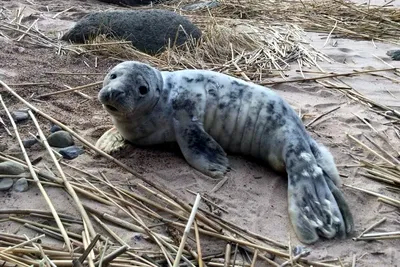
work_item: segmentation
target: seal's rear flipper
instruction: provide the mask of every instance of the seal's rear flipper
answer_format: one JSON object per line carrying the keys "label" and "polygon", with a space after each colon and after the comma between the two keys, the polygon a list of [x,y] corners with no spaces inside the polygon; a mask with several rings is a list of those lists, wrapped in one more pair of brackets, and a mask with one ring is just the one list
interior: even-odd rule
{"label": "seal's rear flipper", "polygon": [[187,162],[197,170],[211,177],[216,178],[223,176],[228,171],[228,160],[225,152],[221,146],[207,133],[204,130],[199,121],[193,120],[186,114],[181,114],[178,119],[177,115],[174,119],[174,128],[176,132],[176,138],[180,148]]}
{"label": "seal's rear flipper", "polygon": [[97,148],[103,151],[108,154],[110,154],[119,150],[123,148],[126,144],[124,139],[115,127],[112,127],[112,128],[105,132],[97,141],[95,145]]}
{"label": "seal's rear flipper", "polygon": [[297,138],[291,140],[285,150],[285,163],[289,181],[288,186],[289,212],[292,223],[298,237],[304,243],[313,243],[321,237],[328,238],[338,237],[343,238],[353,229],[353,220],[345,200],[342,194],[333,182],[334,180],[327,173],[333,169],[329,168],[326,170],[320,167],[319,162],[311,150],[308,140]]}

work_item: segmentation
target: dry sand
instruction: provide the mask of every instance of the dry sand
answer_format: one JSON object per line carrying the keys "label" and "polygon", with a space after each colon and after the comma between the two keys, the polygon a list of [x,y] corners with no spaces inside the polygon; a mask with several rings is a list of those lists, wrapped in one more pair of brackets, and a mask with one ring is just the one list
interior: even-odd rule
{"label": "dry sand", "polygon": [[[290,225],[287,210],[287,183],[284,176],[272,172],[266,165],[238,156],[228,156],[234,171],[229,173],[227,182],[216,192],[211,192],[219,181],[210,179],[189,167],[175,147],[145,149],[129,148],[115,156],[140,173],[164,185],[179,196],[193,203],[194,197],[184,189],[205,193],[230,213],[221,216],[249,230],[286,243],[290,237],[292,244],[300,245]],[[371,129],[355,117],[354,113],[366,118],[379,131],[385,131],[395,145],[394,149],[400,151],[400,143],[392,128],[384,124],[386,120],[371,111],[364,105],[348,99],[334,89],[328,89],[314,82],[284,84],[272,87],[305,116],[306,123],[315,117],[337,106],[341,108],[317,122],[309,130],[314,138],[328,147],[334,154],[340,173],[344,175],[343,183],[378,191],[384,186],[358,175],[356,168],[346,168],[345,165],[354,165],[349,153],[364,157],[364,153],[347,139],[345,132],[359,137],[361,133],[372,133]],[[50,72],[93,72],[104,73],[118,61],[98,57],[98,67],[94,67],[95,58],[91,56],[59,56],[51,49],[19,44],[0,37],[0,79],[8,83],[50,82],[52,86],[33,86],[15,87],[16,91],[27,100],[33,94],[41,94],[63,89],[65,85],[76,86],[100,80],[103,76],[65,76],[45,73]],[[313,45],[333,59],[333,63],[322,62],[320,67],[329,72],[350,72],[370,68],[388,68],[388,65],[377,59],[374,55],[400,69],[400,62],[393,62],[386,55],[386,50],[395,49],[393,45],[375,42],[340,39],[331,40],[324,48],[326,34],[309,33],[309,38]],[[72,93],[51,97],[45,101],[33,102],[38,108],[71,127],[92,143],[98,138],[111,123],[109,118],[96,100],[97,88],[84,91],[94,100],[86,100],[80,96]],[[368,242],[357,242],[347,239],[341,240],[321,241],[309,247],[313,250],[310,258],[321,260],[340,257],[350,267],[353,255],[357,258],[356,266],[400,266],[400,240],[387,240]],[[38,19],[39,29],[48,34],[68,29],[76,19],[89,11],[106,9],[110,6],[92,1],[40,1],[0,1],[9,11],[25,5],[27,25]],[[356,234],[385,216],[389,221],[380,230],[400,230],[400,225],[394,221],[399,218],[392,207],[380,204],[374,197],[346,188],[342,188],[354,214]],[[371,99],[399,110],[400,85],[384,78],[370,75],[355,76],[341,79]],[[102,169],[113,183],[123,185],[133,178],[103,159],[94,158],[88,152],[70,163],[95,175]],[[30,208],[48,210],[47,206],[37,188],[33,185],[26,193],[0,192],[0,209],[11,208]],[[73,201],[65,192],[50,187],[46,189],[59,212],[76,214]],[[1,150],[8,154],[19,155],[20,149],[1,127]],[[0,223],[0,232],[34,235],[31,231],[16,223],[7,221]],[[31,158],[45,156],[38,166],[46,166],[47,157],[44,149],[36,145],[28,150]],[[24,106],[2,89],[1,93],[9,109],[14,110]],[[144,245],[133,234],[112,226],[129,244]],[[31,122],[20,124],[22,137],[29,137],[29,132],[36,133]],[[224,244],[209,242],[206,251],[224,250]],[[293,63],[293,70],[289,73],[291,77],[302,77]],[[40,117],[45,132],[50,129],[50,123]],[[52,18],[56,14],[72,6],[71,10]],[[400,80],[388,71],[381,73]],[[307,77],[318,74],[306,73]],[[67,173],[75,173],[68,168]],[[0,115],[5,118],[2,110]]]}

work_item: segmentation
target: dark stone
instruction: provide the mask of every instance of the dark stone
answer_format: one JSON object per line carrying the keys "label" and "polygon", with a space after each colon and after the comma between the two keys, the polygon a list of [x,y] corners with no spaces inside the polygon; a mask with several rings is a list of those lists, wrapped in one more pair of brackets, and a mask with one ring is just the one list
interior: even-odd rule
{"label": "dark stone", "polygon": [[84,152],[80,147],[74,146],[71,146],[63,148],[58,151],[63,157],[65,159],[71,160],[75,158],[84,153]]}
{"label": "dark stone", "polygon": [[11,161],[0,162],[0,174],[17,175],[18,175],[24,172],[25,170],[22,166],[22,165],[15,163]]}
{"label": "dark stone", "polygon": [[51,134],[47,139],[48,142],[50,146],[55,147],[61,148],[68,147],[74,145],[74,141],[72,135],[69,133],[65,131],[58,131],[56,132]]}
{"label": "dark stone", "polygon": [[13,118],[13,119],[16,123],[24,121],[28,119],[29,119],[29,115],[27,111],[23,110],[19,110],[11,112],[11,114]]}
{"label": "dark stone", "polygon": [[184,44],[191,35],[195,39],[201,38],[201,33],[200,29],[187,19],[180,15],[174,12],[166,10],[130,10],[108,11],[91,13],[85,16],[78,21],[75,26],[63,35],[62,40],[82,43],[101,34],[114,38],[131,41],[133,46],[143,52],[153,55],[163,51],[168,45],[169,39],[178,46]]}
{"label": "dark stone", "polygon": [[37,139],[33,138],[29,139],[27,139],[22,141],[23,144],[25,148],[29,148],[31,147],[38,142]]}
{"label": "dark stone", "polygon": [[61,131],[62,129],[60,126],[56,125],[52,125],[51,129],[50,130],[51,133],[54,133],[58,131]]}
{"label": "dark stone", "polygon": [[165,1],[140,0],[97,0],[101,2],[114,4],[124,6],[136,6],[147,5],[151,3],[155,4],[156,3],[163,2]]}
{"label": "dark stone", "polygon": [[400,49],[398,50],[391,50],[387,51],[387,53],[386,54],[391,57],[391,59],[396,61],[400,61]]}

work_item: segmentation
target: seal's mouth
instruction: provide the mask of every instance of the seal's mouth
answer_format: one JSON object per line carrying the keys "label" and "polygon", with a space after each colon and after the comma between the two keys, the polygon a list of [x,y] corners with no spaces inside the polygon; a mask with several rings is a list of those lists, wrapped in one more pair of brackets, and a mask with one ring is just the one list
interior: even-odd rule
{"label": "seal's mouth", "polygon": [[116,112],[118,111],[118,109],[111,105],[107,105],[109,104],[105,105],[106,108],[111,111]]}

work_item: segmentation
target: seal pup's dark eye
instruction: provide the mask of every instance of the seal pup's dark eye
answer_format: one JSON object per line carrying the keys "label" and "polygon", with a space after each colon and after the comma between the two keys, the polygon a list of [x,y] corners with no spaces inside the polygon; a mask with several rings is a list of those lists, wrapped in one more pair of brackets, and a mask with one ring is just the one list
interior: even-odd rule
{"label": "seal pup's dark eye", "polygon": [[110,79],[114,79],[118,76],[115,74],[111,74],[110,77]]}
{"label": "seal pup's dark eye", "polygon": [[140,86],[139,88],[139,92],[142,96],[143,95],[147,94],[149,90],[148,89],[146,86]]}

